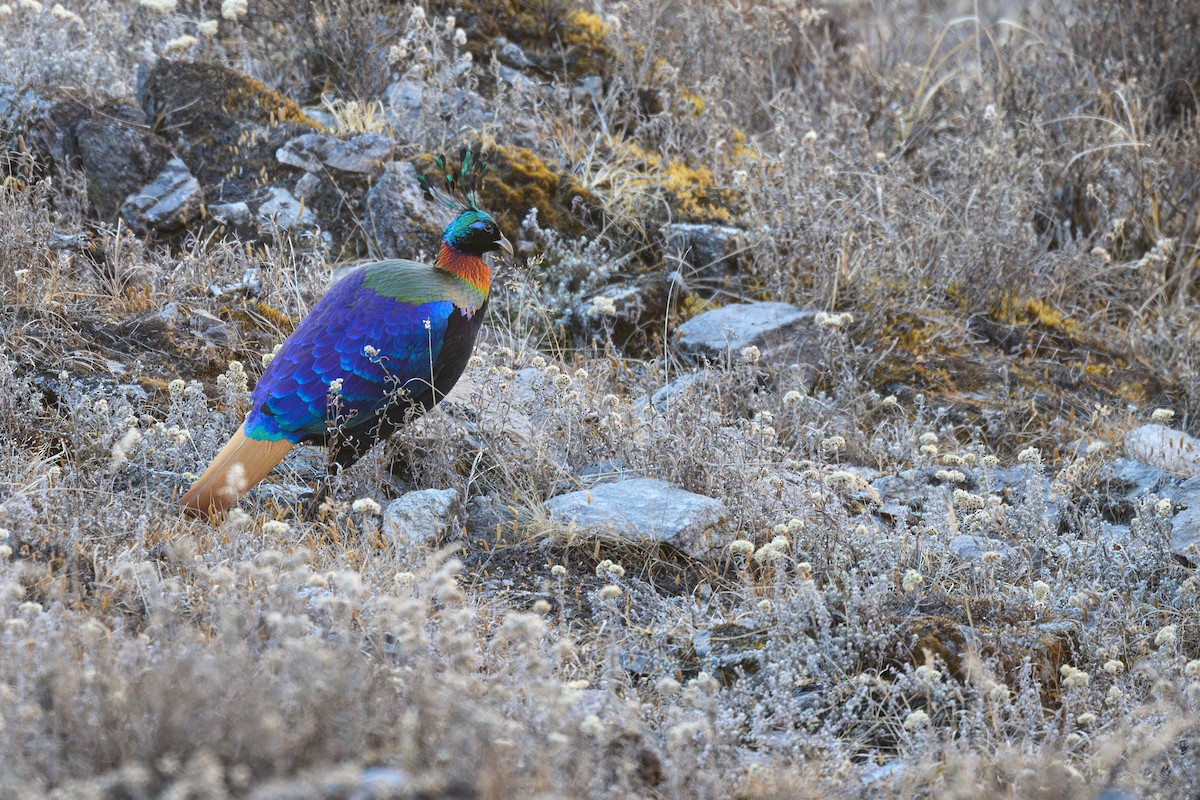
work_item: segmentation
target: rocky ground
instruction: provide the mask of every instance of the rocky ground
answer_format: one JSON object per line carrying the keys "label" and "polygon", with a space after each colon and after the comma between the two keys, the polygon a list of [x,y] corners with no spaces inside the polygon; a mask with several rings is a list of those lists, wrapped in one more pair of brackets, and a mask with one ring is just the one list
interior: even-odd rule
{"label": "rocky ground", "polygon": [[[1081,797],[1194,796],[1200,789],[1200,575],[1200,315],[1197,304],[1200,62],[1196,11],[1181,3],[900,3],[885,14],[873,3],[483,2],[85,0],[52,4],[0,4],[0,286],[0,797],[24,798]],[[446,217],[423,200],[415,176],[467,145],[493,164],[480,198],[519,248],[496,272],[491,310],[475,359],[449,399],[344,475],[323,512],[306,511],[324,455],[303,447],[222,521],[182,518],[176,498],[239,423],[261,365],[343,267],[368,257],[430,258]]]}

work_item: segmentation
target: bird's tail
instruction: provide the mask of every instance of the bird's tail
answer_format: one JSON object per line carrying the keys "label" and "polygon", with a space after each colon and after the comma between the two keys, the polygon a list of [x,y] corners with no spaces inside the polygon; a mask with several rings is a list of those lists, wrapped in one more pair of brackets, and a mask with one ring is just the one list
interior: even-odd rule
{"label": "bird's tail", "polygon": [[292,443],[286,440],[277,441],[252,439],[246,436],[240,427],[180,501],[182,506],[193,515],[215,515],[230,508],[277,465],[292,447]]}

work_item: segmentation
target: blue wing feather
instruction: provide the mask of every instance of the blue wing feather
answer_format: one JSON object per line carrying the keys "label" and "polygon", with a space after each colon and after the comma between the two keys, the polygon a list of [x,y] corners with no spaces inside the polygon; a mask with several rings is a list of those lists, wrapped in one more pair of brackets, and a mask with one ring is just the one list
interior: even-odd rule
{"label": "blue wing feather", "polygon": [[[438,359],[448,323],[456,307],[451,300],[415,302],[380,294],[364,284],[365,268],[350,274],[333,286],[295,330],[265,370],[252,393],[252,409],[243,427],[247,436],[258,439],[299,441],[326,433],[328,388],[333,379],[342,378],[342,411],[348,427],[369,423],[395,396],[399,387],[413,395],[423,394],[432,381],[432,366]],[[379,354],[371,359],[363,353],[367,346],[375,347]]]}

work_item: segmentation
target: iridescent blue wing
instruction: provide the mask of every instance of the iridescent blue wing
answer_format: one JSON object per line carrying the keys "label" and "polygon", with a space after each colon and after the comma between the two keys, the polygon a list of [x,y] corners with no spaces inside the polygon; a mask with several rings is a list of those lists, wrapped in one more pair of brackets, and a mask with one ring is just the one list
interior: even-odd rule
{"label": "iridescent blue wing", "polygon": [[262,375],[252,394],[252,407],[244,428],[246,435],[256,439],[287,439],[294,442],[325,435],[333,415],[329,406],[329,385],[336,379],[342,379],[339,415],[345,428],[368,424],[380,409],[399,398],[399,392],[418,397],[430,388],[449,320],[458,312],[452,300],[428,299],[437,293],[420,286],[412,298],[380,294],[363,284],[368,269],[359,269],[339,281],[320,301],[286,341]]}

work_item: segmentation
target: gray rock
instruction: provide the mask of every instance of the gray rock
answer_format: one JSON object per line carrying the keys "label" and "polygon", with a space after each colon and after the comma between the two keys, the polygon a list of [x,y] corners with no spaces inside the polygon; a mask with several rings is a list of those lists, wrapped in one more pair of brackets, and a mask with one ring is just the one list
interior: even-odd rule
{"label": "gray rock", "polygon": [[170,232],[178,231],[199,215],[202,205],[202,191],[199,183],[182,160],[174,155],[153,180],[145,185],[138,191],[127,196],[121,208],[121,216],[133,230],[144,233],[149,231]]}
{"label": "gray rock", "polygon": [[339,122],[336,116],[328,110],[323,107],[315,106],[307,106],[303,108],[303,113],[311,120],[316,123],[324,129],[332,130],[339,127]]}
{"label": "gray rock", "polygon": [[474,535],[495,535],[498,526],[505,526],[510,528],[515,521],[534,522],[526,509],[518,509],[501,497],[494,495],[477,495],[472,497],[465,503],[465,530]]}
{"label": "gray rock", "polygon": [[613,537],[641,544],[660,543],[670,545],[696,558],[703,558],[720,552],[727,542],[720,536],[710,536],[711,529],[727,518],[729,512],[721,501],[687,491],[661,480],[638,478],[602,484],[588,491],[575,491],[549,499],[543,506],[553,520],[589,534]]}
{"label": "gray rock", "polygon": [[232,340],[233,336],[233,330],[225,321],[199,308],[190,310],[189,319],[189,325],[198,336],[214,344],[228,345]]}
{"label": "gray rock", "polygon": [[634,284],[614,284],[576,302],[569,309],[566,319],[578,347],[604,346],[609,338],[619,348],[644,347],[652,333],[661,333],[669,302],[675,303],[683,296],[684,290],[672,287],[671,282],[658,279],[647,279]]}
{"label": "gray rock", "polygon": [[276,158],[282,163],[315,173],[327,168],[347,173],[376,174],[391,157],[395,146],[392,140],[379,134],[367,133],[343,140],[329,134],[307,133],[289,140],[276,151]]}
{"label": "gray rock", "polygon": [[619,480],[627,476],[628,470],[628,465],[624,458],[612,458],[584,466],[574,477],[574,483],[579,487],[589,489],[599,484]]}
{"label": "gray rock", "polygon": [[576,101],[585,102],[598,102],[603,96],[604,91],[603,86],[603,79],[597,75],[591,75],[579,78],[571,89],[571,95]]}
{"label": "gray rock", "polygon": [[388,118],[398,129],[406,129],[416,124],[421,117],[424,99],[424,85],[419,81],[411,79],[404,79],[391,84],[385,91],[383,97]]}
{"label": "gray rock", "polygon": [[386,800],[406,795],[411,786],[410,778],[404,771],[387,767],[368,767],[363,770],[359,778],[358,785],[352,788],[347,796],[347,800]]}
{"label": "gray rock", "polygon": [[530,82],[530,78],[522,72],[503,63],[496,64],[498,77],[505,82],[517,87],[521,87]]}
{"label": "gray rock", "polygon": [[364,133],[343,141],[339,141],[329,150],[324,159],[324,164],[334,170],[350,173],[367,174],[378,174],[391,158],[395,148],[395,142],[382,134]]}
{"label": "gray rock", "polygon": [[312,133],[300,136],[290,140],[276,151],[276,159],[281,163],[311,172],[319,172],[322,167],[322,155],[334,138],[326,134]]}
{"label": "gray rock", "polygon": [[738,256],[747,246],[745,232],[737,227],[691,223],[670,223],[661,228],[668,249],[677,251],[698,277],[710,279],[726,277],[737,272],[739,264]]}
{"label": "gray rock", "polygon": [[283,230],[297,230],[313,226],[317,221],[314,213],[286,189],[279,187],[269,187],[267,199],[260,204],[256,213],[256,221],[265,228],[276,227]]}
{"label": "gray rock", "polygon": [[[185,174],[187,169],[178,158],[172,155],[167,145],[147,131],[114,119],[106,119],[97,113],[97,118],[80,120],[75,126],[74,132],[79,151],[80,165],[88,180],[88,196],[101,219],[112,219],[118,212],[128,220],[124,206],[129,204],[129,195],[150,189],[146,182],[155,183],[176,161]],[[164,187],[157,187],[158,192],[164,191]]]}
{"label": "gray rock", "polygon": [[871,484],[886,503],[905,506],[914,511],[921,511],[924,507],[925,501],[932,487],[937,485],[936,469],[927,467],[917,467],[904,470],[894,475],[885,475],[872,480]]}
{"label": "gray rock", "polygon": [[1125,451],[1127,456],[1138,462],[1174,475],[1189,477],[1200,473],[1200,441],[1186,433],[1156,424],[1148,424],[1127,432],[1125,439]]}
{"label": "gray rock", "polygon": [[948,546],[949,550],[960,559],[969,560],[980,560],[988,552],[999,552],[1006,560],[1017,556],[1017,551],[1003,541],[982,536],[958,535],[951,538]]}
{"label": "gray rock", "polygon": [[702,383],[713,375],[713,370],[701,369],[696,371],[679,376],[657,390],[651,395],[635,405],[642,408],[651,407],[658,413],[666,413],[681,400],[685,402],[690,389],[698,383]]}
{"label": "gray rock", "polygon": [[245,202],[237,202],[207,205],[207,215],[220,223],[231,226],[237,226],[249,223],[252,217],[249,207]]}
{"label": "gray rock", "polygon": [[1109,480],[1109,492],[1119,492],[1122,496],[1133,499],[1146,495],[1160,492],[1165,486],[1172,482],[1170,477],[1160,470],[1127,458],[1117,458],[1105,468],[1104,475]]}
{"label": "gray rock", "polygon": [[1173,553],[1194,566],[1200,566],[1200,475],[1186,481],[1178,486],[1173,495],[1174,502],[1185,508],[1177,512],[1173,520],[1170,546]]}
{"label": "gray rock", "polygon": [[491,44],[497,48],[497,55],[502,62],[518,69],[526,69],[535,66],[520,46],[510,41],[506,37],[500,36],[492,39]]}
{"label": "gray rock", "polygon": [[777,302],[758,302],[747,304],[734,304],[703,313],[689,320],[678,328],[677,343],[684,353],[698,359],[718,360],[729,354],[736,359],[743,348],[753,345],[760,348],[764,362],[783,363],[815,363],[821,359],[822,350],[815,322],[816,312],[797,308],[789,304]]}
{"label": "gray rock", "polygon": [[380,256],[391,258],[418,258],[423,247],[429,247],[442,228],[436,207],[425,201],[417,180],[417,172],[410,162],[389,162],[383,172],[366,194],[367,215],[364,222]]}
{"label": "gray rock", "polygon": [[459,492],[455,489],[427,489],[407,493],[389,504],[383,514],[382,531],[398,549],[407,549],[422,546],[434,540],[451,525],[460,501]]}
{"label": "gray rock", "polygon": [[293,193],[297,198],[306,201],[317,196],[322,186],[322,179],[312,172],[306,172],[298,179],[294,188]]}
{"label": "gray rock", "polygon": [[87,196],[96,216],[106,221],[115,221],[125,198],[158,175],[173,154],[168,144],[150,130],[143,110],[128,102],[98,95],[81,94],[72,90],[47,87],[21,90],[5,85],[0,87],[0,128],[10,149],[15,150],[17,145],[50,171],[81,172],[86,176]]}

